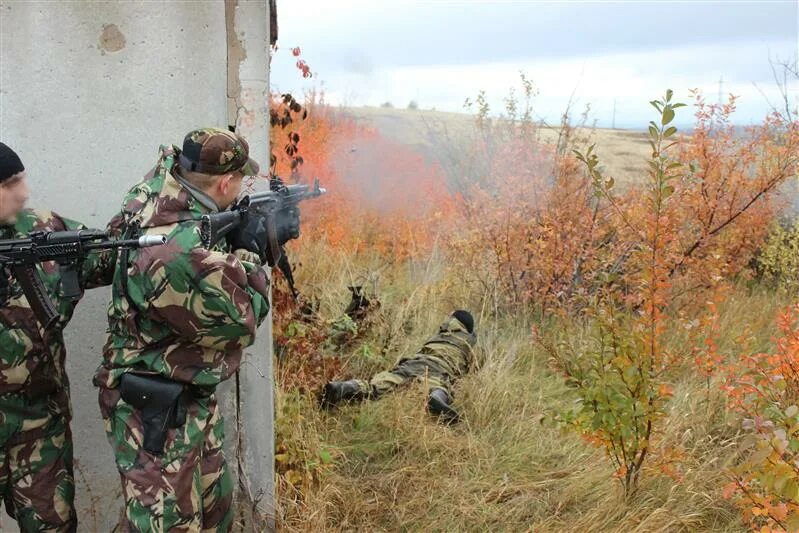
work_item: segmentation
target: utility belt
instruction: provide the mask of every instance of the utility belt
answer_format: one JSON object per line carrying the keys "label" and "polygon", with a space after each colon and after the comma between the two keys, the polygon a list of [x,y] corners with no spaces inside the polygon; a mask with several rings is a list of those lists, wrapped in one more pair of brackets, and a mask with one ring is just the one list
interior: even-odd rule
{"label": "utility belt", "polygon": [[124,374],[120,377],[119,389],[122,399],[140,412],[143,428],[143,448],[154,455],[163,453],[168,430],[181,427],[186,423],[187,402],[200,394],[193,394],[193,389],[183,383],[171,380],[159,375],[149,374],[138,374],[129,372]]}

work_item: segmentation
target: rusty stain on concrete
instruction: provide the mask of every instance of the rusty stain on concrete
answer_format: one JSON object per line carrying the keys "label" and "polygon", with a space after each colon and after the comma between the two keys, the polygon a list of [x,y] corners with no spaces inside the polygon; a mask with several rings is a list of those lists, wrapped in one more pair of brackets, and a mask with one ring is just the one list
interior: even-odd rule
{"label": "rusty stain on concrete", "polygon": [[126,47],[126,39],[124,35],[115,24],[104,24],[102,32],[99,41],[99,45],[101,53],[110,52],[117,52]]}

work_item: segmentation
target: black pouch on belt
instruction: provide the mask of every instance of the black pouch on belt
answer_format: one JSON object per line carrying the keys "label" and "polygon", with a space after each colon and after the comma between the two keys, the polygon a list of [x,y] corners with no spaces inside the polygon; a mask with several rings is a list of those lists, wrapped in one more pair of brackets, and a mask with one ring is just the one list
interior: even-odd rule
{"label": "black pouch on belt", "polygon": [[124,401],[140,411],[143,427],[143,448],[149,452],[156,454],[162,454],[168,429],[182,426],[186,419],[186,413],[184,393],[185,389],[184,384],[155,375],[146,375],[130,373],[126,373],[121,376],[119,386],[121,397]]}

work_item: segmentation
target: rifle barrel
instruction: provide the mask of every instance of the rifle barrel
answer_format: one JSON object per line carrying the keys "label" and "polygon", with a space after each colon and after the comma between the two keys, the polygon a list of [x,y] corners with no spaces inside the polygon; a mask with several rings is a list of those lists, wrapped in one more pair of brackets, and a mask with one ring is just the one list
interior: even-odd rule
{"label": "rifle barrel", "polygon": [[104,241],[92,243],[87,243],[83,248],[87,250],[93,250],[106,248],[140,248],[164,245],[167,242],[166,235],[158,234],[160,235],[145,235],[135,239],[104,240]]}

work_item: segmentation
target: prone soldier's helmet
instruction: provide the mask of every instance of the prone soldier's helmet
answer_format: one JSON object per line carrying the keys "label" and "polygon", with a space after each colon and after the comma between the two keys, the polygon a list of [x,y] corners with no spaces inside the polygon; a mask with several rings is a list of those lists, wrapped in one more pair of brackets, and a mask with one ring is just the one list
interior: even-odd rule
{"label": "prone soldier's helmet", "polygon": [[452,316],[462,323],[469,333],[474,333],[474,319],[472,315],[469,311],[463,310],[457,310],[453,312]]}
{"label": "prone soldier's helmet", "polygon": [[473,316],[469,311],[463,310],[455,310],[440,327],[440,332],[451,331],[454,326],[457,330],[459,328],[451,323],[456,320],[462,327],[466,329],[468,333],[473,334],[475,325]]}

